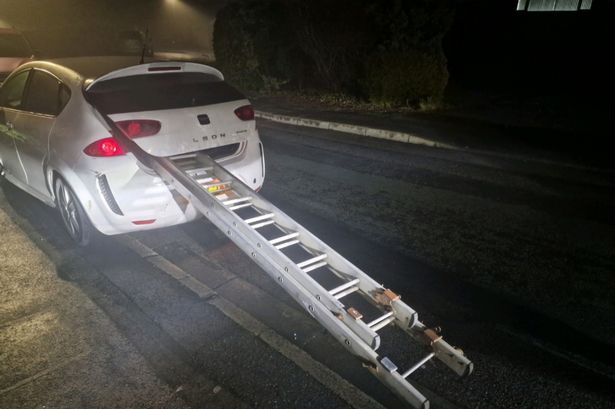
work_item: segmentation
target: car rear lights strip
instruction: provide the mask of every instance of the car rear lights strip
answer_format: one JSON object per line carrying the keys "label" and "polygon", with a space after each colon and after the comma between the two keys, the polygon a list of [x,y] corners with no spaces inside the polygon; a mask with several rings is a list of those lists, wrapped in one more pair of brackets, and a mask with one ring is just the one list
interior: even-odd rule
{"label": "car rear lights strip", "polygon": [[138,225],[143,225],[152,224],[157,220],[155,219],[149,219],[147,220],[140,220],[132,221],[133,224]]}
{"label": "car rear lights strip", "polygon": [[255,115],[253,107],[250,105],[246,105],[240,107],[236,109],[235,110],[234,112],[238,118],[244,121],[249,121],[254,120]]}
{"label": "car rear lights strip", "polygon": [[121,147],[117,141],[112,137],[101,139],[94,142],[87,146],[84,151],[88,156],[97,157],[109,157],[120,156],[125,155]]}
{"label": "car rear lights strip", "polygon": [[137,138],[155,135],[158,134],[161,128],[161,124],[158,120],[140,119],[135,120],[128,120],[115,122],[129,138]]}

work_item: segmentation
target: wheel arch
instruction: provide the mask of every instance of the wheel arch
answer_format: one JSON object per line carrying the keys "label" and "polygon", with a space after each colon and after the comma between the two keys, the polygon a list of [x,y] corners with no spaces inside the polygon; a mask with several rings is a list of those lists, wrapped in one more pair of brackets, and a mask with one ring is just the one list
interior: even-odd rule
{"label": "wheel arch", "polygon": [[52,194],[54,206],[57,208],[57,200],[55,192],[55,186],[58,179],[61,178],[73,192],[75,197],[79,202],[86,216],[90,222],[100,232],[102,227],[92,221],[97,220],[106,220],[106,219],[98,204],[81,178],[76,173],[73,169],[67,166],[53,166],[50,164],[46,172],[47,178],[47,185]]}

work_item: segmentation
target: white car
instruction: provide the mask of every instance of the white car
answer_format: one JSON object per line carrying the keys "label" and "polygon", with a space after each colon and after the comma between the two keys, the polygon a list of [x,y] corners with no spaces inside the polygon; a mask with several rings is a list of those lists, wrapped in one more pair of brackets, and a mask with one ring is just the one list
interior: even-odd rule
{"label": "white car", "polygon": [[142,148],[152,155],[167,157],[189,157],[203,150],[255,191],[261,188],[265,175],[265,166],[263,150],[255,124],[253,109],[246,98],[223,80],[222,74],[212,67],[188,62],[156,62],[137,65],[134,57],[84,57],[25,63],[11,74],[0,88],[0,169],[7,180],[51,206],[57,207],[71,237],[82,246],[88,243],[94,228],[107,235],[165,227],[193,220],[199,216],[195,208],[177,193],[169,190],[160,177],[139,163],[130,152],[124,152],[99,114],[103,111]]}

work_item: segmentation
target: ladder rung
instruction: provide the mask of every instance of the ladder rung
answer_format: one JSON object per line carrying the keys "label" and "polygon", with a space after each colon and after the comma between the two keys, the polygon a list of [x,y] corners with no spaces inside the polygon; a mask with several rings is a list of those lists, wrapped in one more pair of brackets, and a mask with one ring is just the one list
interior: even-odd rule
{"label": "ladder rung", "polygon": [[370,327],[375,331],[377,331],[381,329],[389,324],[395,320],[395,317],[391,316],[387,318],[374,325],[373,328],[371,325]]}
{"label": "ladder rung", "polygon": [[393,316],[394,313],[395,312],[391,311],[374,320],[367,324],[370,327],[372,327],[385,320],[388,318]]}
{"label": "ladder rung", "polygon": [[203,185],[206,183],[213,181],[214,178],[210,176],[205,175],[203,175],[207,177],[196,178],[195,181],[200,184]]}
{"label": "ladder rung", "polygon": [[335,295],[334,297],[338,300],[342,298],[359,290],[359,288],[358,286],[354,286],[350,288]]}
{"label": "ladder rung", "polygon": [[321,261],[323,262],[316,263],[312,265],[306,267],[302,269],[303,272],[308,273],[319,268],[327,265],[328,263],[325,261]]}
{"label": "ladder rung", "polygon": [[406,378],[411,374],[422,366],[428,361],[435,356],[435,352],[432,352],[429,354],[412,367],[405,372],[401,377]]}
{"label": "ladder rung", "polygon": [[240,204],[233,206],[229,207],[230,210],[233,211],[252,206],[252,203],[242,203],[244,204]]}
{"label": "ladder rung", "polygon": [[297,264],[298,267],[303,269],[303,268],[322,260],[323,260],[328,256],[325,254],[321,254],[321,255],[313,257],[314,258],[309,259]]}
{"label": "ladder rung", "polygon": [[329,290],[329,294],[333,296],[349,288],[354,286],[360,282],[361,281],[357,278],[355,279],[347,282],[333,289]]}
{"label": "ladder rung", "polygon": [[275,246],[276,249],[280,250],[287,247],[300,243],[300,241],[295,239],[296,240],[292,240],[276,245]]}
{"label": "ladder rung", "polygon": [[228,206],[234,205],[245,202],[251,202],[252,198],[248,196],[244,197],[233,199],[228,200],[223,202],[223,205]]}
{"label": "ladder rung", "polygon": [[[207,177],[196,178],[195,180],[204,186],[205,188],[209,188],[221,186],[232,185],[233,181],[223,181],[216,177],[207,175],[202,175]],[[205,184],[209,182],[213,182],[214,183]]]}
{"label": "ladder rung", "polygon": [[230,190],[232,183],[232,182],[228,181],[230,182],[221,182],[203,185],[208,192],[213,193],[221,193],[219,192]]}
{"label": "ladder rung", "polygon": [[220,190],[213,192],[209,192],[214,195],[214,197],[220,201],[221,201],[225,200],[229,198],[228,194],[226,192],[229,190]]}
{"label": "ladder rung", "polygon": [[257,229],[268,225],[274,224],[275,222],[274,220],[270,220],[264,222],[251,225],[250,225],[253,229]]}
{"label": "ladder rung", "polygon": [[269,214],[265,214],[254,217],[247,219],[243,220],[248,224],[251,224],[269,219],[271,219],[276,216],[275,215],[274,213],[267,213]]}
{"label": "ladder rung", "polygon": [[299,234],[298,232],[294,232],[294,233],[287,234],[287,235],[276,238],[269,241],[270,244],[275,245],[279,243],[283,242],[290,239],[293,239],[299,236]]}
{"label": "ladder rung", "polygon": [[185,157],[181,157],[177,158],[177,157],[172,159],[173,163],[177,165],[178,166],[182,166],[186,164],[199,164],[194,156],[187,156]]}
{"label": "ladder rung", "polygon": [[194,177],[197,174],[203,172],[205,172],[206,173],[214,169],[211,167],[204,167],[200,168],[197,168],[184,170],[189,175]]}

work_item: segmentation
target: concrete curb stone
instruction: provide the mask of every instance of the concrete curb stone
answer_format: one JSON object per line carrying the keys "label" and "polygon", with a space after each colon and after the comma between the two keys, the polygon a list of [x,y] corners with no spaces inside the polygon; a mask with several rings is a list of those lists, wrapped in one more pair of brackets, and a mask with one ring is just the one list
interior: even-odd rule
{"label": "concrete curb stone", "polygon": [[367,127],[358,125],[320,120],[279,114],[256,110],[255,117],[281,123],[322,129],[352,134],[394,141],[447,149],[458,149],[457,147],[427,139],[414,134],[383,129]]}

